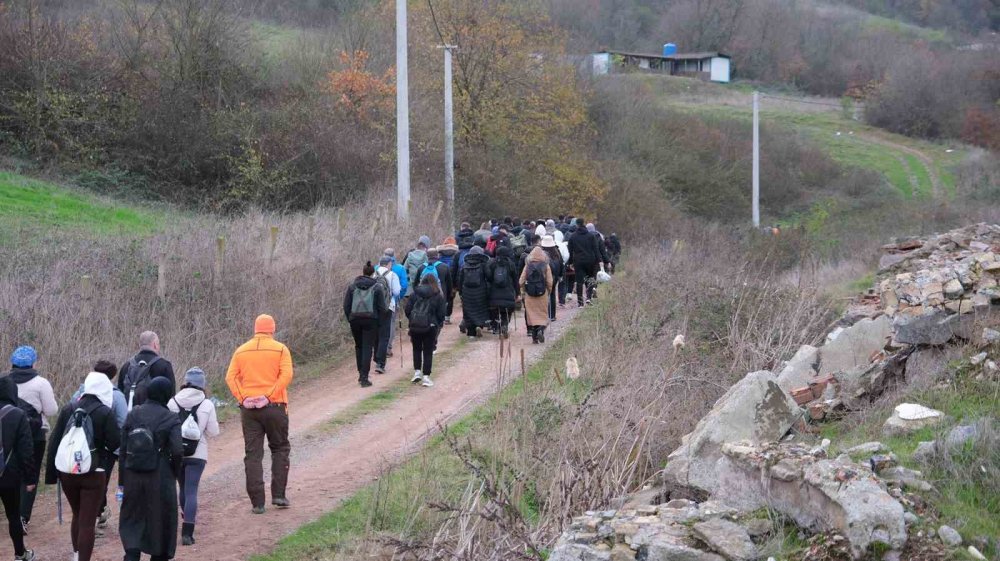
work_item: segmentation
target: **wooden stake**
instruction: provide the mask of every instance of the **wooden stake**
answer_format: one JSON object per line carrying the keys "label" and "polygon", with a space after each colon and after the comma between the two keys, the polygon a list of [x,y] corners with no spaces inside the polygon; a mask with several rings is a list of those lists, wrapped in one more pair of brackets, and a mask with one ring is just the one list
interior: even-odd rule
{"label": "wooden stake", "polygon": [[158,264],[157,295],[161,301],[166,301],[167,285],[166,280],[167,258],[166,252],[161,252],[159,258]]}
{"label": "wooden stake", "polygon": [[520,348],[520,357],[521,369],[522,377],[524,377],[526,373],[525,360],[525,353],[524,348]]}
{"label": "wooden stake", "polygon": [[437,227],[440,216],[443,210],[444,202],[443,200],[439,200],[433,217],[432,224],[435,227]]}
{"label": "wooden stake", "polygon": [[273,264],[276,248],[279,230],[279,226],[271,226],[270,229],[269,244],[268,261],[268,265],[270,268]]}
{"label": "wooden stake", "polygon": [[213,285],[217,288],[221,286],[222,282],[225,248],[226,250],[226,238],[222,236],[217,237],[216,250],[216,257],[214,265],[213,278]]}
{"label": "wooden stake", "polygon": [[553,372],[557,381],[560,386],[564,385],[564,381],[560,372],[556,367],[553,367]]}
{"label": "wooden stake", "polygon": [[92,285],[91,280],[92,280],[90,275],[82,275],[80,280],[81,282],[81,298],[84,300],[90,300],[92,293]]}

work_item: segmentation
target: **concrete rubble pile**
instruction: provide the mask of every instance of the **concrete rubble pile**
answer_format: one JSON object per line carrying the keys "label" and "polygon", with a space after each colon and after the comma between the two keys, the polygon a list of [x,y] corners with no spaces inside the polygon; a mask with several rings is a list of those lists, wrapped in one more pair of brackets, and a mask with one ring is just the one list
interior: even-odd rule
{"label": "concrete rubble pile", "polygon": [[[858,559],[877,547],[896,553],[904,548],[921,500],[912,494],[934,491],[921,473],[898,465],[895,455],[880,442],[865,443],[829,458],[830,440],[809,444],[809,424],[866,405],[897,384],[932,384],[946,362],[955,359],[947,343],[970,342],[988,349],[970,360],[979,377],[996,377],[1000,368],[990,359],[988,346],[1000,343],[1000,332],[982,327],[1000,300],[1000,226],[978,224],[923,239],[903,239],[886,246],[877,285],[852,306],[819,346],[804,345],[778,370],[751,373],[731,387],[670,455],[659,486],[639,494],[619,509],[577,516],[552,551],[551,561],[744,561],[760,558],[759,547],[774,529],[772,521],[761,519],[762,508],[775,512]],[[948,421],[946,414],[914,403],[900,403],[882,428],[887,437],[909,434]],[[915,458],[943,453],[975,435],[976,426],[958,426],[944,442],[923,442]]]}

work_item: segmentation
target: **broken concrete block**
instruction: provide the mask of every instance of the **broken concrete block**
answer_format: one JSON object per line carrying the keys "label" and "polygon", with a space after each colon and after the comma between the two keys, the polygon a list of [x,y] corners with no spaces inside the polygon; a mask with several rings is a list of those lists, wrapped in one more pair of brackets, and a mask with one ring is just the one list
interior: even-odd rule
{"label": "broken concrete block", "polygon": [[888,317],[884,315],[874,319],[864,319],[850,327],[845,329],[834,339],[826,343],[819,351],[819,373],[823,375],[846,371],[870,364],[872,355],[884,348],[892,335],[892,326]]}
{"label": "broken concrete block", "polygon": [[730,521],[719,518],[715,518],[704,522],[696,523],[693,527],[693,534],[713,550],[719,553],[729,561],[751,561],[758,558],[759,554],[747,531],[740,525]]}
{"label": "broken concrete block", "polygon": [[925,427],[937,425],[945,420],[944,413],[918,404],[904,404],[897,405],[892,416],[884,422],[882,433],[890,436],[910,434]]}
{"label": "broken concrete block", "polygon": [[800,347],[793,357],[788,361],[778,375],[777,380],[779,387],[786,391],[790,391],[794,388],[808,385],[815,377],[817,373],[816,367],[819,361],[819,349],[810,345],[805,345]]}

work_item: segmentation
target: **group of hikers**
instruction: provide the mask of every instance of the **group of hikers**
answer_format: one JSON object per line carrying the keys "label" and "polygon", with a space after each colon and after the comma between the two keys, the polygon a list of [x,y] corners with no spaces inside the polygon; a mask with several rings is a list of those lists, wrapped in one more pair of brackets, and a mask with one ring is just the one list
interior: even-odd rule
{"label": "group of hikers", "polygon": [[[31,346],[19,346],[10,357],[11,371],[0,379],[0,493],[17,561],[33,561],[36,554],[25,546],[43,464],[45,484],[58,484],[61,523],[63,495],[72,513],[70,532],[75,561],[91,561],[97,536],[106,530],[112,516],[107,497],[117,463],[116,499],[121,502],[118,525],[125,561],[138,561],[144,553],[154,561],[174,558],[179,526],[182,545],[194,545],[200,483],[208,462],[208,439],[221,434],[214,401],[207,397],[206,373],[196,366],[186,370],[179,390],[172,363],[161,355],[159,336],[148,330],[138,336],[138,352],[120,367],[107,360],[98,360],[68,402],[60,408],[50,382],[38,372],[38,352]],[[404,313],[413,350],[414,382],[431,388],[432,361],[442,327],[451,323],[456,295],[461,296],[463,313],[459,329],[471,338],[482,337],[485,330],[506,338],[518,306],[523,306],[527,330],[534,343],[545,343],[545,329],[574,293],[580,308],[593,302],[599,280],[609,280],[622,251],[616,235],[606,237],[579,217],[535,221],[493,220],[474,231],[467,222],[435,248],[427,235],[399,262],[393,249],[386,249],[376,265],[368,262],[346,291],[343,309],[354,339],[360,386],[371,386],[370,367],[383,374]],[[266,314],[254,320],[254,336],[235,350],[224,379],[239,408],[245,447],[246,490],[253,514],[265,514],[266,494],[263,465],[265,439],[271,454],[271,505],[280,509],[291,507],[286,492],[290,463],[288,388],[294,375],[290,349],[275,339],[276,321]]]}
{"label": "group of hikers", "polygon": [[458,330],[471,338],[482,337],[486,331],[507,339],[519,306],[523,308],[527,333],[535,344],[544,343],[546,327],[557,318],[557,308],[564,307],[574,291],[577,305],[583,308],[597,298],[597,282],[610,279],[623,249],[615,233],[606,237],[582,218],[561,216],[557,219],[521,220],[509,217],[484,222],[477,231],[466,221],[459,230],[436,247],[428,236],[421,236],[416,245],[399,260],[393,248],[386,248],[375,264],[366,261],[359,276],[352,281],[345,292],[343,309],[354,339],[360,386],[371,387],[370,373],[384,374],[404,314],[412,347],[413,383],[432,388],[433,357],[442,328],[451,323],[456,295],[462,299],[462,319]]}
{"label": "group of hikers", "polygon": [[[160,354],[159,336],[150,330],[139,335],[139,351],[119,368],[107,360],[98,360],[69,401],[59,409],[51,383],[37,371],[38,353],[31,346],[19,346],[10,357],[11,371],[0,379],[0,492],[17,561],[34,561],[36,554],[25,546],[43,463],[45,484],[59,484],[59,516],[62,523],[61,500],[64,495],[72,514],[70,532],[75,561],[91,561],[97,535],[102,535],[112,516],[107,497],[114,467],[118,464],[116,499],[120,502],[119,533],[126,561],[138,561],[144,553],[154,561],[174,559],[179,525],[182,545],[193,545],[198,509],[198,488],[208,460],[208,439],[221,434],[214,401],[206,397],[206,373],[196,366],[187,370],[178,391],[172,363]],[[239,405],[245,444],[246,489],[255,515],[266,512],[263,461],[265,437],[271,451],[271,504],[279,508],[290,507],[286,494],[290,454],[287,388],[294,374],[289,348],[273,339],[277,327],[272,316],[262,315],[255,319],[254,337],[235,351],[226,375],[227,386]]]}

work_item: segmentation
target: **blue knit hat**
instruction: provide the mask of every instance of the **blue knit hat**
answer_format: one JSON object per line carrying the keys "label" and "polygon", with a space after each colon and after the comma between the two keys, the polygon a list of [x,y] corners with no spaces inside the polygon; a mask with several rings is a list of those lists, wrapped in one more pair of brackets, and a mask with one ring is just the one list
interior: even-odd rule
{"label": "blue knit hat", "polygon": [[193,367],[186,371],[184,378],[184,383],[198,388],[204,390],[206,385],[206,376],[203,370],[197,367]]}
{"label": "blue knit hat", "polygon": [[34,348],[30,346],[20,346],[15,350],[11,356],[11,363],[13,367],[22,368],[29,368],[33,366],[37,360],[37,354]]}

